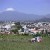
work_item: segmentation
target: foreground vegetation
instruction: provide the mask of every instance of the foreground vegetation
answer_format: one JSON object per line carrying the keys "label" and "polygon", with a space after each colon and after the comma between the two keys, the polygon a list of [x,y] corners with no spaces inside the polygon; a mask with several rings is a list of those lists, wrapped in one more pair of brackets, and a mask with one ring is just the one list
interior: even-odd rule
{"label": "foreground vegetation", "polygon": [[16,35],[10,34],[12,35],[6,35],[0,34],[0,50],[50,50],[50,37],[47,36],[43,37],[43,41],[39,43],[38,42],[32,43],[28,41],[34,36],[31,36],[27,35],[29,36],[23,35]]}

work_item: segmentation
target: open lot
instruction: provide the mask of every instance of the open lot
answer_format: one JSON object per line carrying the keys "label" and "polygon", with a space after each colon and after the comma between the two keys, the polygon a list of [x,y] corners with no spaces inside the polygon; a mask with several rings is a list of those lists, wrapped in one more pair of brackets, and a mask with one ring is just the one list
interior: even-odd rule
{"label": "open lot", "polygon": [[28,41],[34,36],[29,36],[17,35],[1,35],[0,33],[0,50],[50,50],[50,37],[45,36],[47,37],[43,37],[43,41],[39,43],[38,42],[32,43]]}

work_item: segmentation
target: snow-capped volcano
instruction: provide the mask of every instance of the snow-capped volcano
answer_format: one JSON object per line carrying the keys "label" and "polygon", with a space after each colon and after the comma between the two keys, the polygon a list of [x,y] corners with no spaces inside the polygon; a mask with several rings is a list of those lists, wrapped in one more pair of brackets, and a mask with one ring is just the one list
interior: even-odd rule
{"label": "snow-capped volcano", "polygon": [[5,10],[5,11],[0,12],[0,21],[29,21],[27,20],[33,21],[46,17],[50,17],[50,15],[45,16],[32,14],[27,14],[19,12],[18,12],[13,8],[8,8],[6,9]]}

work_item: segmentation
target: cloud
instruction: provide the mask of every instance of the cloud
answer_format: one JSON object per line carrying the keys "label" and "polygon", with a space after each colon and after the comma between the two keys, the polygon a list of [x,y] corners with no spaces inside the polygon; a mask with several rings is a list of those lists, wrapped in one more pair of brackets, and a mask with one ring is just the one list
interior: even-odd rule
{"label": "cloud", "polygon": [[4,11],[15,11],[15,9],[13,8],[8,8]]}

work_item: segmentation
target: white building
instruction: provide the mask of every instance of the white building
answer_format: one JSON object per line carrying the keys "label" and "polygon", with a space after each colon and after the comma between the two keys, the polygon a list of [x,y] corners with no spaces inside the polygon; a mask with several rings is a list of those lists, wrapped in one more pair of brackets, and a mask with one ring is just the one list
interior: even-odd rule
{"label": "white building", "polygon": [[8,23],[0,25],[0,32],[8,32],[14,28],[15,27],[12,27],[16,25],[13,23]]}

